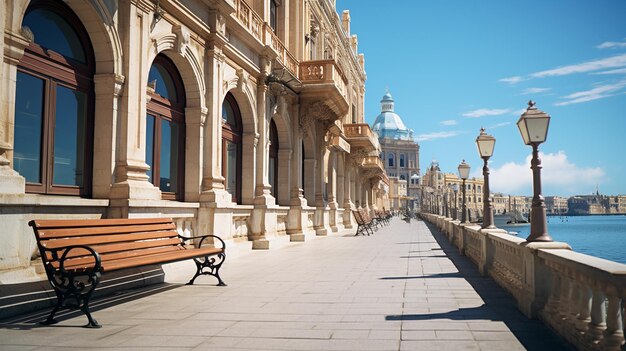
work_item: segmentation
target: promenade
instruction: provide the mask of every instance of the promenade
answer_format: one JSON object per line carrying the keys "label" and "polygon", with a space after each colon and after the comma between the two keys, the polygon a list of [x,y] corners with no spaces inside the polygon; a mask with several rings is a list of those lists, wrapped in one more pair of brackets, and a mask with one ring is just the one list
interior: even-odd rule
{"label": "promenade", "polygon": [[216,287],[213,277],[200,277],[194,286],[183,286],[194,268],[186,263],[167,267],[166,284],[140,291],[130,292],[95,304],[94,316],[104,327],[100,329],[86,329],[79,327],[87,322],[85,316],[74,313],[55,326],[41,327],[34,322],[42,319],[17,318],[0,326],[0,350],[142,350],[508,350],[561,350],[567,347],[540,322],[526,319],[516,308],[514,300],[489,278],[481,276],[471,262],[464,257],[440,235],[431,231],[426,223],[414,220],[408,224],[394,217],[391,225],[380,229],[374,236],[331,235],[269,251],[255,251],[226,261],[222,275],[228,287]]}

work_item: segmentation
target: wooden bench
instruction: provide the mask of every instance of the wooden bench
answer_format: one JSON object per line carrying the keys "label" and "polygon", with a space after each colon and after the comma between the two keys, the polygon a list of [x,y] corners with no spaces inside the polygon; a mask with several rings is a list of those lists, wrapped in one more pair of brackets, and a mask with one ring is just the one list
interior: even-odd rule
{"label": "wooden bench", "polygon": [[353,210],[352,212],[354,216],[358,226],[355,235],[356,236],[360,234],[365,235],[366,232],[368,236],[374,233],[372,229],[373,225],[372,219],[368,216],[366,211],[362,209],[357,210]]}
{"label": "wooden bench", "polygon": [[[33,228],[47,277],[57,296],[57,304],[43,324],[53,324],[58,322],[53,318],[61,307],[79,308],[89,318],[86,327],[101,327],[92,317],[89,308],[89,300],[100,280],[102,274],[128,268],[167,263],[190,259],[195,260],[197,271],[188,284],[192,284],[199,275],[210,275],[217,278],[219,286],[226,286],[219,275],[219,270],[225,259],[225,242],[215,235],[205,235],[193,238],[186,238],[179,235],[171,218],[147,218],[140,219],[57,220],[33,220],[28,223]],[[212,245],[202,247],[205,238],[210,245],[217,241],[221,242],[221,248],[217,248]],[[197,247],[193,245],[193,239],[198,239]]]}

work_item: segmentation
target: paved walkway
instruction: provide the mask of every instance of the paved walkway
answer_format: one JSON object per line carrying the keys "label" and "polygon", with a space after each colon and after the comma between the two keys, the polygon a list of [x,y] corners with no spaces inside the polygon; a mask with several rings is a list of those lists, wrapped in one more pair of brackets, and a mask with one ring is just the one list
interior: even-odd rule
{"label": "paved walkway", "polygon": [[540,322],[527,320],[515,307],[511,298],[492,281],[479,275],[475,268],[438,234],[433,235],[424,222],[412,221],[410,225],[395,218],[391,225],[368,237],[331,236],[270,251],[255,251],[226,262],[222,276],[229,286],[216,288],[212,277],[199,278],[194,286],[179,285],[187,280],[193,267],[184,264],[168,270],[167,284],[101,301],[101,307],[93,315],[104,327],[100,329],[79,328],[87,321],[84,316],[75,314],[53,327],[41,327],[29,320],[0,325],[0,350],[68,350],[72,349],[109,350],[452,350],[557,350],[565,348]]}

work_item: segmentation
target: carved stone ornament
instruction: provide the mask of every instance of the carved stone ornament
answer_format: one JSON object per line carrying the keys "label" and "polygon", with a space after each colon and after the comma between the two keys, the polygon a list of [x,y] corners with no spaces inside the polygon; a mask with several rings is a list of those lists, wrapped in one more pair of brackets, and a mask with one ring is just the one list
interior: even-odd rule
{"label": "carved stone ornament", "polygon": [[173,32],[177,38],[176,48],[178,53],[183,56],[185,55],[185,52],[190,42],[190,33],[188,29],[184,26],[180,25],[174,25],[173,28]]}
{"label": "carved stone ornament", "polygon": [[237,82],[237,88],[241,90],[243,90],[243,88],[246,84],[247,86],[247,78],[243,69],[240,68],[236,70]]}
{"label": "carved stone ornament", "polygon": [[21,26],[20,34],[26,39],[30,42],[33,42],[34,40],[34,34],[31,29],[27,26],[23,26],[22,28]]}

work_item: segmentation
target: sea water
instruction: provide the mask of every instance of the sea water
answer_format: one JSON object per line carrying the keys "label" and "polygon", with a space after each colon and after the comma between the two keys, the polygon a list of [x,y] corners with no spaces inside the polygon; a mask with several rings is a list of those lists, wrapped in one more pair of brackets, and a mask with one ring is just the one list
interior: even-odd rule
{"label": "sea water", "polygon": [[[591,216],[552,216],[548,217],[548,232],[554,241],[565,242],[569,244],[574,251],[626,264],[626,215],[595,215]],[[530,232],[530,224],[513,224],[511,225],[499,225],[498,227],[517,234],[520,238],[526,238]]]}

